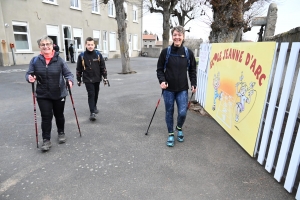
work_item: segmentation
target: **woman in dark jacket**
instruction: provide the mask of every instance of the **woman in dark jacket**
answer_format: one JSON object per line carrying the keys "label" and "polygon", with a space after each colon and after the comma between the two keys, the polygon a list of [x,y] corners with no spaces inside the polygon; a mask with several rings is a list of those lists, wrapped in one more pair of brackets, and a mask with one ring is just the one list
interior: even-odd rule
{"label": "woman in dark jacket", "polygon": [[52,39],[47,36],[43,36],[45,37],[40,38],[37,42],[41,51],[37,57],[33,57],[29,65],[29,68],[25,76],[26,80],[30,83],[34,83],[37,79],[36,97],[40,109],[42,120],[41,126],[42,130],[43,143],[41,149],[45,151],[49,150],[52,145],[50,141],[51,137],[52,121],[53,115],[55,116],[58,135],[58,142],[63,144],[66,140],[64,130],[65,121],[64,114],[64,110],[65,102],[67,94],[66,85],[64,79],[68,79],[68,81],[71,88],[74,82],[74,77],[67,65],[65,61],[53,50],[53,43]]}
{"label": "woman in dark jacket", "polygon": [[176,128],[177,132],[177,141],[182,142],[184,141],[184,137],[182,129],[186,116],[187,112],[188,100],[188,91],[189,87],[188,83],[187,70],[192,88],[192,92],[195,93],[196,91],[197,76],[196,73],[196,63],[194,55],[192,51],[183,46],[185,31],[182,26],[178,26],[173,28],[171,32],[172,34],[173,44],[169,48],[163,49],[160,55],[157,65],[157,75],[160,85],[163,90],[163,94],[165,105],[166,114],[165,118],[169,134],[166,145],[170,147],[173,147],[175,143],[174,132],[174,121],[173,117],[174,111],[174,103],[176,100],[178,111],[177,124]]}

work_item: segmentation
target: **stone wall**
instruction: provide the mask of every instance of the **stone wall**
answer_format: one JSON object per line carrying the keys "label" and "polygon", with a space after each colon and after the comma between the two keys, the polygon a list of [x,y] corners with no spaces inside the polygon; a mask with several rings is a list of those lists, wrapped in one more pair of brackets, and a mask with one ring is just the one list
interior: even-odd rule
{"label": "stone wall", "polygon": [[151,57],[158,58],[160,54],[161,50],[160,48],[142,48],[142,52],[147,52],[148,57]]}
{"label": "stone wall", "polygon": [[289,31],[279,34],[275,35],[276,36],[267,37],[266,36],[265,41],[275,41],[279,43],[284,42],[291,42],[289,43],[296,42],[300,42],[300,27],[295,27],[297,28],[294,28]]}

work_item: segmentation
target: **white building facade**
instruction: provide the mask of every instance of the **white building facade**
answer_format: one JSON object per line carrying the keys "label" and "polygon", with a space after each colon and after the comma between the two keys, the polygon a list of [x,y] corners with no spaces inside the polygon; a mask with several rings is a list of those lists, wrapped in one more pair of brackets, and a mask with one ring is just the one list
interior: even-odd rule
{"label": "white building facade", "polygon": [[[69,61],[68,48],[72,43],[77,54],[85,50],[85,40],[88,36],[94,38],[96,44],[96,48],[102,53],[108,55],[109,58],[115,58],[120,57],[120,51],[118,39],[116,16],[114,2],[109,0],[108,4],[102,4],[97,0],[4,0],[0,0],[0,7],[0,34],[0,66],[6,66],[22,64],[28,64],[33,56],[39,55],[39,48],[36,40],[43,36],[47,35],[53,39],[54,43],[60,47],[60,56]],[[142,26],[141,19],[137,16],[141,16],[141,2],[133,0],[129,0],[124,3],[125,11],[127,15],[127,29],[126,29],[129,48],[129,55],[133,57],[137,57],[141,46],[141,36]]]}

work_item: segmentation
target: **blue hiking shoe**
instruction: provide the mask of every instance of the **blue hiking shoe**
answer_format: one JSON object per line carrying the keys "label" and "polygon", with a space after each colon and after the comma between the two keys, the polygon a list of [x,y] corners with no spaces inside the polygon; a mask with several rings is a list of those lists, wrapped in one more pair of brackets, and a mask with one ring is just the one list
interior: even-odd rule
{"label": "blue hiking shoe", "polygon": [[184,136],[181,128],[177,127],[176,126],[177,132],[177,141],[182,142],[184,141]]}
{"label": "blue hiking shoe", "polygon": [[172,147],[174,146],[175,142],[175,140],[174,135],[170,135],[169,134],[168,139],[166,143],[167,146]]}

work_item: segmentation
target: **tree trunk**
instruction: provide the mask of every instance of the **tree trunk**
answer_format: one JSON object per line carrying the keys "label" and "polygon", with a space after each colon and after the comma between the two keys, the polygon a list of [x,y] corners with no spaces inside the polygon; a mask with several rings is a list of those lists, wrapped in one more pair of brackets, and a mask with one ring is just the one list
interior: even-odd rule
{"label": "tree trunk", "polygon": [[[152,1],[150,0],[151,4],[151,7],[149,7],[150,12],[153,13],[153,12],[157,13],[161,13],[163,16],[163,36],[162,34],[163,42],[163,48],[167,48],[169,46],[170,30],[170,16],[172,11],[173,13],[174,8],[177,4],[179,0],[157,0],[154,2]],[[155,9],[153,6],[154,3],[155,3],[157,7],[161,7],[163,9]]]}
{"label": "tree trunk", "polygon": [[167,48],[169,46],[170,30],[170,15],[169,8],[168,10],[169,5],[163,5],[167,8],[163,8],[165,12],[163,12],[163,33],[162,37],[163,41],[163,48]]}
{"label": "tree trunk", "polygon": [[230,0],[223,3],[225,1],[220,0],[216,0],[212,2],[211,2],[213,7],[214,15],[214,21],[211,26],[212,30],[209,37],[211,43],[225,43],[234,42],[239,32],[243,26],[243,10],[244,0]]}
{"label": "tree trunk", "polygon": [[130,73],[132,72],[130,64],[130,59],[128,49],[129,49],[127,41],[126,30],[127,26],[126,21],[125,11],[123,6],[124,0],[114,0],[114,2],[116,10],[116,17],[118,28],[118,38],[120,47],[120,51],[122,63],[122,73],[125,74]]}

